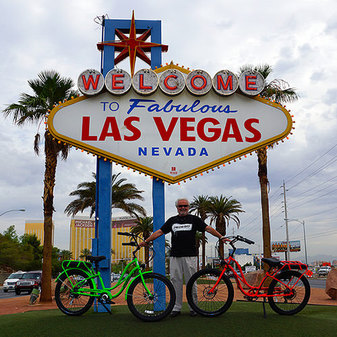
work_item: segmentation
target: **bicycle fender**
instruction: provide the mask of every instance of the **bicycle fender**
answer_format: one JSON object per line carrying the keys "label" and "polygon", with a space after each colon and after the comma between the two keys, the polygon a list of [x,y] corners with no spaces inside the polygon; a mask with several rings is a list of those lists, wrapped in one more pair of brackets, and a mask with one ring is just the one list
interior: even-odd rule
{"label": "bicycle fender", "polygon": [[[55,282],[59,282],[58,281],[62,275],[66,275],[67,277],[67,273],[68,273],[74,270],[74,271],[78,271],[79,270],[85,273],[88,277],[89,278],[90,276],[86,270],[75,268],[70,268],[72,269],[67,269],[63,271],[59,274],[55,280]],[[92,282],[94,286],[94,289],[97,289],[96,282]]]}
{"label": "bicycle fender", "polygon": [[[134,282],[139,278],[142,276],[140,275],[136,276],[132,281],[132,282],[129,283],[126,289],[125,296],[125,300],[127,300],[127,299],[129,288],[133,282]],[[142,275],[147,274],[153,273],[154,275],[153,271],[145,271],[147,272],[142,272]]]}

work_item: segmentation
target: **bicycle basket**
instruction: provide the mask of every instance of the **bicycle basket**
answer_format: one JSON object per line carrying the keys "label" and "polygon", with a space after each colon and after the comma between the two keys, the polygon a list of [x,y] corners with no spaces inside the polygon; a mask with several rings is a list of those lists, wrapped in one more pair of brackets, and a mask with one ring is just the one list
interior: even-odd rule
{"label": "bicycle basket", "polygon": [[71,268],[77,268],[87,270],[91,270],[92,266],[92,263],[87,261],[73,260],[64,260],[62,263],[62,269],[65,270]]}
{"label": "bicycle basket", "polygon": [[281,262],[283,265],[282,270],[307,270],[308,266],[305,264],[299,261],[281,261]]}

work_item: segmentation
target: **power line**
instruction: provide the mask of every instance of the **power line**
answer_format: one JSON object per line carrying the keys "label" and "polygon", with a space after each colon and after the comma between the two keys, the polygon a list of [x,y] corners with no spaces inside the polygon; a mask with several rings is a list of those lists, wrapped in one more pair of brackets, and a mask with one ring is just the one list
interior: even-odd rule
{"label": "power line", "polygon": [[307,176],[305,177],[297,183],[289,188],[287,189],[290,190],[302,183],[304,181],[313,176],[327,167],[337,161],[337,155],[333,158],[335,159],[332,159],[319,168],[318,169]]}
{"label": "power line", "polygon": [[291,205],[290,209],[291,208],[297,208],[304,205],[305,204],[309,203],[324,197],[331,194],[332,193],[336,193],[336,191],[334,190],[329,192],[328,192],[320,196],[318,196],[309,200],[299,204],[300,205]]}
{"label": "power line", "polygon": [[[316,195],[318,199],[319,197],[317,194],[327,189],[328,189],[337,184],[337,182],[335,183],[330,185],[319,190],[315,192],[314,191],[315,189],[319,187],[319,185],[318,185],[310,190],[304,191],[306,192],[301,192],[301,196],[302,195],[308,192],[314,192],[310,194],[299,199],[297,199],[292,203],[292,207],[295,203],[296,204],[307,198],[312,197],[310,196]],[[329,179],[329,180],[325,182],[328,182],[332,180],[333,179]],[[289,198],[293,198],[295,197],[291,197]],[[322,186],[324,184],[323,182]],[[333,192],[335,192],[334,190]]]}
{"label": "power line", "polygon": [[324,156],[334,149],[336,146],[337,148],[337,144],[336,144],[327,151],[319,157],[306,167],[303,169],[298,173],[294,176],[286,180],[287,182],[288,183],[295,178],[301,174],[309,168],[318,161]]}

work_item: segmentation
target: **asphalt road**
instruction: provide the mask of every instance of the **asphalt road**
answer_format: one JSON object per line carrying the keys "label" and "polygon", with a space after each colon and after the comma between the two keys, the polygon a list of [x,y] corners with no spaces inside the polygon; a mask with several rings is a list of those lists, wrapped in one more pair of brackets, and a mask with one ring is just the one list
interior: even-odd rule
{"label": "asphalt road", "polygon": [[312,278],[308,278],[309,283],[312,288],[321,288],[325,289],[326,283],[326,279],[324,278],[314,279]]}
{"label": "asphalt road", "polygon": [[2,288],[1,286],[0,289],[0,299],[16,297],[17,296],[25,296],[29,294],[26,292],[21,293],[23,294],[17,295],[16,295],[14,291],[9,291],[5,293]]}

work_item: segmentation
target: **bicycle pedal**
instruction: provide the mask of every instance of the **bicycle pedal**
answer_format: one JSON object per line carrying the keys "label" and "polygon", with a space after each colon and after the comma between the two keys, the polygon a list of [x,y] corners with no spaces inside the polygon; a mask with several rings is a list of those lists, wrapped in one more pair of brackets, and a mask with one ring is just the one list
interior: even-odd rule
{"label": "bicycle pedal", "polygon": [[113,300],[107,299],[98,299],[98,302],[102,304],[115,304],[115,302],[111,301]]}
{"label": "bicycle pedal", "polygon": [[112,314],[111,310],[107,307],[106,306],[105,304],[107,303],[101,303],[107,312],[111,315],[112,315]]}

